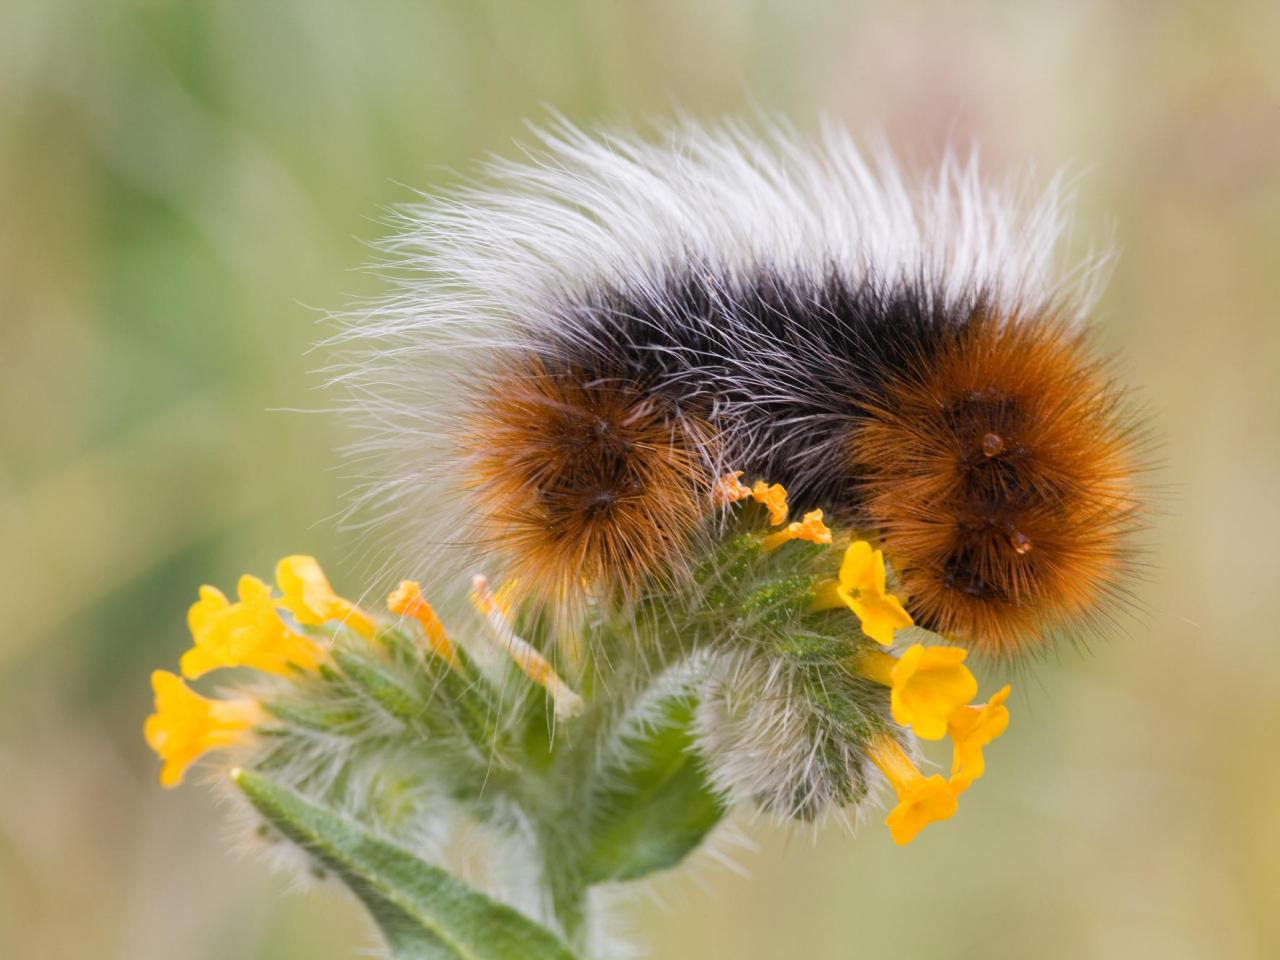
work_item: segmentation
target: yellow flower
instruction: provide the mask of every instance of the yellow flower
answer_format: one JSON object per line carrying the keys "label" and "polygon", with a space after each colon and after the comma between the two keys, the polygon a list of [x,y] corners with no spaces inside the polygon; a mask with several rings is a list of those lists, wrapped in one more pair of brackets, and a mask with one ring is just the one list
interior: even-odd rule
{"label": "yellow flower", "polygon": [[850,544],[843,559],[837,579],[819,585],[814,605],[816,611],[846,605],[859,619],[864,634],[881,645],[892,645],[894,632],[912,625],[913,621],[896,597],[886,593],[886,570],[882,551],[871,547],[868,542],[859,540]]}
{"label": "yellow flower", "polygon": [[221,701],[207,699],[195,693],[176,675],[167,671],[157,670],[151,674],[156,712],[147,718],[144,725],[144,735],[149,746],[164,761],[159,782],[168,789],[180,784],[187,768],[205,752],[231,746],[241,741],[250,729],[263,720],[264,712],[257,702],[249,699]]}
{"label": "yellow flower", "polygon": [[911,727],[916,735],[926,740],[940,740],[947,734],[949,719],[957,709],[963,709],[977,692],[977,682],[972,673],[963,664],[968,652],[961,648],[913,644],[893,664],[888,684],[891,688],[891,709],[894,720],[901,725]]}
{"label": "yellow flower", "polygon": [[790,522],[783,529],[764,538],[761,542],[761,550],[767,553],[792,540],[802,540],[817,544],[831,544],[833,534],[823,521],[823,511],[819,509],[805,514],[801,522]]}
{"label": "yellow flower", "polygon": [[201,586],[198,602],[189,609],[188,622],[195,645],[181,659],[181,673],[193,680],[211,670],[224,667],[246,667],[288,676],[296,669],[315,670],[325,658],[325,652],[316,642],[290,629],[277,613],[270,589],[264,582],[250,575],[243,575],[238,584],[239,602],[233,604],[218,590],[210,586]]}
{"label": "yellow flower", "polygon": [[786,489],[780,484],[767,485],[763,480],[757,480],[751,488],[751,497],[758,503],[764,505],[769,512],[771,525],[779,525],[785,522],[788,514],[787,497]]}
{"label": "yellow flower", "polygon": [[737,471],[725,475],[715,482],[712,493],[713,503],[719,507],[743,500],[752,495],[752,490],[739,482],[744,471]]}
{"label": "yellow flower", "polygon": [[880,733],[872,741],[869,752],[870,759],[881,770],[897,794],[898,803],[885,820],[895,844],[904,845],[910,842],[926,825],[950,818],[957,810],[957,790],[940,775],[924,776],[892,737]]}
{"label": "yellow flower", "polygon": [[416,619],[422,627],[427,643],[436,654],[455,667],[458,662],[453,647],[441,622],[430,605],[425,600],[422,595],[420,585],[413,581],[405,580],[387,597],[387,606],[391,613]]}
{"label": "yellow flower", "polygon": [[1009,722],[1009,711],[1004,705],[1011,691],[1011,686],[1007,684],[993,695],[987,704],[962,706],[949,717],[948,728],[954,747],[951,781],[959,794],[984,774],[985,766],[982,750],[1005,731]]}
{"label": "yellow flower", "polygon": [[280,560],[276,567],[276,583],[284,596],[277,602],[293,615],[300,625],[317,625],[330,621],[340,621],[367,638],[372,638],[377,630],[373,621],[353,603],[336,595],[315,557],[303,555],[291,555]]}

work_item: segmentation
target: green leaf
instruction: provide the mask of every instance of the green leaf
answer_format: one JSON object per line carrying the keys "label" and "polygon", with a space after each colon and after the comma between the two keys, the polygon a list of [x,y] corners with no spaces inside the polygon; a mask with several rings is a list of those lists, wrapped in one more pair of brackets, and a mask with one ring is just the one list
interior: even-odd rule
{"label": "green leaf", "polygon": [[348,819],[316,805],[291,790],[252,772],[236,771],[234,780],[265,820],[340,876],[372,913],[396,960],[573,960],[573,954],[555,935],[512,909],[472,889],[447,872],[374,835]]}
{"label": "green leaf", "polygon": [[655,719],[644,727],[644,733],[624,738],[623,750],[628,762],[604,773],[602,781],[608,785],[595,799],[590,843],[583,867],[589,882],[625,881],[676,865],[695,849],[726,814],[726,807],[711,790],[692,745],[690,726],[696,701],[691,695],[671,696],[660,702]]}

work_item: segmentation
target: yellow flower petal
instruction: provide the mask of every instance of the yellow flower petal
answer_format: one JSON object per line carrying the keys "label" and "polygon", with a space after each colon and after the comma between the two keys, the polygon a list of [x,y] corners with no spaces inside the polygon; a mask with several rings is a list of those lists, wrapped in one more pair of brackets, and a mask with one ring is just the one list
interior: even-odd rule
{"label": "yellow flower petal", "polygon": [[300,625],[317,625],[331,621],[343,622],[367,638],[372,638],[376,630],[373,621],[351,602],[336,595],[322,569],[314,557],[303,555],[291,555],[280,560],[276,568],[276,582],[283,595],[278,602],[288,610]]}
{"label": "yellow flower petal", "polygon": [[183,676],[193,679],[213,669],[228,667],[249,667],[271,673],[290,675],[295,669],[315,670],[325,658],[324,650],[314,641],[291,630],[278,615],[269,587],[259,579],[245,574],[238,583],[239,602],[228,604],[224,596],[209,586],[201,588],[199,601],[189,611],[188,620],[195,646],[180,659]]}
{"label": "yellow flower petal", "polygon": [[339,600],[314,556],[291,555],[280,559],[275,570],[276,582],[283,595],[279,601],[294,617],[298,623],[306,625],[318,625],[330,618]]}
{"label": "yellow flower petal", "polygon": [[903,653],[893,668],[891,676],[891,709],[895,722],[912,728],[916,735],[926,740],[939,740],[948,732],[948,720],[957,709],[963,708],[977,694],[977,682],[972,673],[963,664],[968,652],[962,648],[914,644]]}
{"label": "yellow flower petal", "polygon": [[786,489],[780,484],[769,485],[761,480],[754,483],[751,490],[751,496],[757,502],[765,506],[769,513],[771,524],[776,526],[785,522],[788,514],[787,497]]}
{"label": "yellow flower petal", "polygon": [[886,592],[886,568],[883,553],[880,549],[873,549],[867,541],[856,541],[850,545],[842,562],[839,578],[843,586],[852,591],[882,595]]}
{"label": "yellow flower petal", "polygon": [[194,634],[204,630],[230,606],[228,599],[221,591],[211,585],[202,585],[199,589],[197,602],[189,608],[187,620],[190,631]]}
{"label": "yellow flower petal", "polygon": [[188,767],[207,751],[231,746],[241,741],[250,729],[262,721],[265,713],[257,702],[249,699],[224,701],[207,699],[190,690],[178,675],[158,670],[151,675],[156,712],[147,718],[144,725],[144,735],[148,744],[164,762],[160,777],[161,784],[167,788],[175,787],[181,782]]}
{"label": "yellow flower petal", "polygon": [[1011,692],[1011,686],[1007,684],[985,704],[960,706],[949,718],[948,731],[953,742],[953,759],[951,780],[959,794],[985,773],[984,748],[1004,733],[1009,723],[1009,711],[1004,704]]}
{"label": "yellow flower petal", "polygon": [[895,843],[901,845],[909,844],[923,828],[932,823],[945,820],[954,815],[958,808],[957,793],[944,777],[935,774],[927,778],[922,777],[900,796],[898,805],[890,812],[885,822]]}
{"label": "yellow flower petal", "polygon": [[868,541],[860,540],[851,543],[845,552],[838,575],[839,583],[849,590],[861,590],[863,584],[874,583],[872,572],[876,552]]}
{"label": "yellow flower petal", "polygon": [[867,637],[884,646],[892,645],[895,631],[911,626],[913,621],[896,597],[886,594],[863,593],[849,602],[849,607],[860,621],[862,631]]}
{"label": "yellow flower petal", "polygon": [[413,581],[405,580],[387,597],[387,606],[391,613],[416,619],[422,627],[427,643],[435,653],[452,665],[456,666],[458,661],[452,645],[442,624],[432,608],[422,596],[420,585]]}
{"label": "yellow flower petal", "polygon": [[212,670],[226,666],[225,657],[216,655],[210,651],[212,644],[205,647],[194,646],[182,654],[179,663],[179,668],[182,675],[191,679],[195,679]]}

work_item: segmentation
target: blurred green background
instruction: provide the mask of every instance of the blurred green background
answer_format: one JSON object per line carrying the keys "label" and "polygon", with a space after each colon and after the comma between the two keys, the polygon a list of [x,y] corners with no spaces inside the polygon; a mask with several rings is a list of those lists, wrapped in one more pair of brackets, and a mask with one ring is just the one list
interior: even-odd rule
{"label": "blurred green background", "polygon": [[1280,498],[1280,5],[1271,3],[873,4],[788,0],[368,3],[7,0],[0,8],[0,912],[0,957],[218,960],[350,957],[371,942],[360,912],[332,887],[285,896],[289,882],[236,853],[208,790],[161,791],[140,734],[152,666],[173,664],[186,642],[184,612],[202,581],[225,585],[293,550],[320,554],[339,588],[355,589],[368,562],[328,522],[342,492],[333,422],[282,410],[317,406],[317,311],[373,289],[360,272],[380,209],[511,143],[549,104],[576,121],[631,124],[681,108],[706,119],[763,105],[808,126],[824,110],[861,132],[883,129],[915,162],[926,163],[946,139],[978,139],[994,172],[1034,159],[1046,172],[1067,161],[1081,171],[1081,222],[1091,234],[1113,228],[1120,265],[1098,313],[1105,345],[1120,351],[1163,440],[1160,507],[1140,619],[1086,658],[1069,651],[1022,684],[1012,728],[956,819],[898,850],[876,822],[858,835],[744,826],[757,848],[736,854],[741,874],[711,862],[655,882],[629,920],[657,958],[1043,957],[1280,957],[1280,655],[1276,552]]}

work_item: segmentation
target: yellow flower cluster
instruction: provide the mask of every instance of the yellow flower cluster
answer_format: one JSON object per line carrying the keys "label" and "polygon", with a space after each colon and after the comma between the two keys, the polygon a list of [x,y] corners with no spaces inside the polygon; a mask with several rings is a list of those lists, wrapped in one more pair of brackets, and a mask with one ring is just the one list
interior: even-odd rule
{"label": "yellow flower cluster", "polygon": [[[899,657],[870,648],[858,651],[853,666],[859,673],[889,688],[893,720],[926,741],[950,737],[954,746],[951,777],[923,775],[893,737],[884,734],[873,739],[869,756],[897,792],[898,802],[886,820],[895,843],[908,844],[925,825],[951,817],[957,809],[957,797],[984,773],[983,748],[1005,731],[1010,717],[1004,704],[1011,690],[1007,684],[985,704],[970,703],[979,688],[976,679],[964,664],[968,652],[958,647],[913,644]],[[863,634],[885,648],[893,645],[895,632],[914,624],[899,598],[887,592],[887,571],[883,552],[864,540],[854,540],[846,549],[836,578],[818,583],[812,608],[817,611],[846,607],[857,617]],[[767,508],[771,525],[784,527],[760,540],[766,554],[795,539],[829,545],[833,538],[820,509],[806,513],[800,522],[787,523],[787,492],[782,485],[757,480],[750,488],[743,484],[741,471],[723,476],[716,484],[713,500],[720,506],[751,499]]]}
{"label": "yellow flower cluster", "polygon": [[[815,611],[847,606],[859,620],[863,633],[884,646],[892,645],[894,631],[911,626],[913,622],[898,598],[887,592],[884,553],[866,541],[856,540],[847,548],[837,578],[818,585],[814,605]],[[786,523],[788,513],[787,492],[784,485],[757,480],[750,488],[741,482],[742,470],[720,477],[713,490],[713,501],[719,505],[725,505],[750,498],[767,509],[771,525],[785,527],[761,540],[761,551],[769,553],[794,539],[820,544],[831,544],[832,532],[825,524],[822,510],[809,511],[799,522]]]}
{"label": "yellow flower cluster", "polygon": [[[180,658],[181,676],[194,680],[215,669],[243,667],[283,676],[316,671],[329,657],[322,643],[295,630],[280,616],[279,609],[287,610],[301,626],[341,621],[369,639],[377,631],[372,619],[349,601],[336,595],[315,558],[295,554],[281,560],[276,569],[276,581],[282,596],[274,596],[271,587],[251,574],[240,577],[235,603],[213,586],[201,586],[197,602],[188,611],[188,624],[194,645]],[[211,700],[194,693],[177,674],[157,670],[152,677],[156,711],[145,721],[144,732],[147,742],[164,762],[160,783],[169,788],[180,783],[187,768],[206,752],[239,744],[265,716],[262,706],[251,699]]]}
{"label": "yellow flower cluster", "polygon": [[[202,586],[187,618],[194,645],[179,660],[182,677],[163,670],[152,674],[156,710],[144,723],[145,740],[163,761],[160,782],[167,787],[179,785],[189,767],[208,751],[229,748],[243,741],[268,715],[255,699],[206,699],[184,683],[216,669],[242,667],[284,676],[317,671],[329,658],[324,643],[293,628],[279,613],[284,610],[302,627],[340,621],[369,640],[378,633],[374,620],[352,602],[337,595],[314,557],[296,555],[282,558],[275,571],[279,595],[257,577],[242,575],[234,603],[213,586]],[[892,719],[924,740],[952,739],[953,758],[950,778],[923,775],[893,737],[881,734],[872,741],[869,757],[895,789],[899,801],[885,820],[896,843],[908,844],[925,825],[954,815],[958,796],[984,774],[983,749],[1008,728],[1008,684],[985,703],[971,703],[978,683],[964,663],[966,651],[958,647],[913,645],[898,657],[873,649],[860,649],[852,665],[858,673],[889,688]],[[883,553],[860,539],[846,549],[837,578],[818,585],[815,610],[847,606],[858,617],[864,634],[886,647],[892,643],[894,632],[913,623],[897,598],[887,593]],[[484,578],[477,578],[472,601],[489,622],[498,642],[524,672],[553,696],[558,714],[569,717],[581,709],[582,699],[565,685],[546,660],[513,632],[504,591],[490,591]],[[416,582],[405,580],[386,598],[389,612],[418,622],[429,650],[456,668],[460,662],[448,635]],[[725,504],[750,497],[768,509],[772,526],[784,525],[788,511],[784,487],[759,481],[747,489],[734,473],[721,481],[720,494]],[[794,540],[828,545],[833,539],[819,509],[761,539],[765,553]]]}
{"label": "yellow flower cluster", "polygon": [[955,809],[955,799],[985,772],[982,750],[1008,728],[1009,712],[1004,705],[1012,688],[1007,684],[984,704],[968,703],[977,692],[977,680],[963,663],[967,652],[959,647],[913,645],[898,658],[875,650],[859,652],[853,666],[859,673],[890,688],[891,713],[896,723],[912,729],[923,740],[939,740],[948,735],[954,747],[950,779],[936,775],[925,779],[891,738],[881,738],[871,757],[897,791],[899,803],[887,821],[896,843],[908,843],[925,824],[950,817]]}
{"label": "yellow flower cluster", "polygon": [[278,601],[267,584],[247,573],[239,579],[238,601],[232,604],[220,590],[208,585],[200,587],[199,600],[189,609],[188,622],[194,646],[181,657],[180,665],[182,674],[189,679],[195,679],[212,670],[220,668],[247,667],[270,673],[288,676],[295,670],[314,671],[325,658],[324,650],[316,641],[291,629],[278,613]]}
{"label": "yellow flower cluster", "polygon": [[[913,644],[899,657],[873,649],[859,650],[853,663],[857,672],[889,688],[891,713],[895,722],[927,741],[950,737],[953,747],[951,777],[923,775],[893,737],[884,734],[873,739],[869,756],[897,792],[898,803],[885,820],[896,843],[908,844],[925,825],[951,817],[957,809],[957,797],[984,773],[983,748],[1003,733],[1010,719],[1005,703],[1011,689],[1007,684],[985,704],[970,703],[979,688],[976,679],[964,664],[968,652],[958,647]],[[914,624],[899,598],[887,592],[887,571],[883,552],[864,540],[854,540],[846,549],[836,578],[818,583],[812,609],[818,611],[847,607],[858,619],[862,634],[884,647],[893,646],[895,632]],[[767,508],[771,525],[783,528],[761,539],[761,550],[768,554],[794,539],[830,545],[833,532],[825,525],[821,509],[806,513],[800,522],[786,523],[788,509],[786,488],[759,480],[749,487],[741,482],[741,470],[722,477],[716,484],[713,499],[720,506],[751,499]]]}
{"label": "yellow flower cluster", "polygon": [[793,540],[805,541],[817,544],[831,544],[832,532],[825,524],[823,511],[819,509],[805,513],[801,521],[786,523],[789,511],[786,488],[780,484],[769,484],[759,479],[749,488],[740,481],[743,471],[736,471],[720,478],[715,485],[713,499],[716,504],[722,506],[750,498],[765,507],[768,512],[770,524],[774,526],[786,525],[780,530],[763,538],[761,542],[761,551],[768,553]]}

